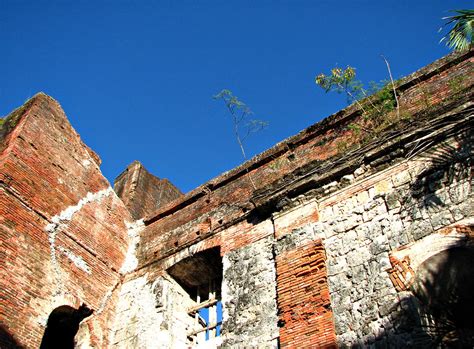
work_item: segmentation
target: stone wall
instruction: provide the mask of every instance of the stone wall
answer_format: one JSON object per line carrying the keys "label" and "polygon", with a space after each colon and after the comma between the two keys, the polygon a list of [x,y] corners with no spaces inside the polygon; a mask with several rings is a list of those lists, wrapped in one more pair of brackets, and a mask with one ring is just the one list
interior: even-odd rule
{"label": "stone wall", "polygon": [[151,280],[148,274],[124,283],[118,293],[119,300],[117,304],[115,320],[112,325],[113,331],[110,348],[150,348],[154,347],[167,348],[184,348],[188,347],[186,334],[190,332],[193,324],[193,318],[188,316],[187,309],[195,304],[186,292],[170,276],[166,275]]}
{"label": "stone wall", "polygon": [[[472,187],[472,153],[466,152],[467,143],[452,146],[459,152],[452,154],[453,163],[437,164],[435,154],[431,161],[425,154],[415,158],[410,162],[398,165],[359,182],[355,181],[347,190],[358,188],[351,195],[331,205],[325,205],[333,199],[328,197],[320,203],[321,220],[314,225],[314,230],[324,232],[315,236],[323,239],[328,259],[328,278],[335,318],[336,331],[340,345],[368,344],[383,341],[389,346],[406,346],[423,335],[422,329],[413,326],[409,329],[401,328],[404,323],[404,299],[411,296],[406,288],[398,293],[390,278],[393,256],[398,250],[417,243],[422,238],[472,217],[474,210]],[[432,243],[425,246],[425,259],[437,252]],[[442,153],[445,145],[441,145],[437,150]],[[345,195],[340,192],[334,195]],[[443,247],[450,248],[450,244]]]}
{"label": "stone wall", "polygon": [[278,337],[275,275],[275,265],[273,255],[273,237],[271,236],[251,244],[223,255],[224,271],[223,290],[222,294],[224,315],[223,330],[223,347],[239,347],[244,346],[259,347],[276,347]]}

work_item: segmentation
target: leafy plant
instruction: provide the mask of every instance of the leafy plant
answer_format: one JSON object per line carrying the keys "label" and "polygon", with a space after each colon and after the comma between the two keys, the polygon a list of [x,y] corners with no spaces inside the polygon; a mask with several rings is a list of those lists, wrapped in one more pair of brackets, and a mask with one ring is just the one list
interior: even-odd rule
{"label": "leafy plant", "polygon": [[338,153],[342,153],[348,150],[349,146],[349,144],[346,140],[342,140],[338,142],[337,141],[336,146]]}
{"label": "leafy plant", "polygon": [[315,82],[327,92],[332,91],[346,94],[348,98],[348,102],[355,102],[362,112],[365,123],[373,128],[368,130],[367,127],[359,123],[353,123],[347,127],[358,136],[362,130],[373,133],[379,125],[387,125],[386,114],[392,111],[396,108],[397,112],[397,120],[400,119],[398,99],[388,62],[382,55],[387,65],[390,76],[390,80],[369,83],[369,88],[365,88],[361,81],[355,79],[356,75],[355,68],[349,66],[345,69],[339,68],[332,69],[330,75],[320,74],[315,78]]}
{"label": "leafy plant", "polygon": [[[390,79],[377,82],[370,82],[368,88],[365,88],[363,83],[356,79],[356,69],[348,65],[345,69],[335,67],[329,74],[320,74],[316,76],[315,81],[317,85],[324,89],[326,93],[332,91],[346,94],[349,103],[354,102],[358,106],[362,113],[362,118],[357,122],[350,123],[347,127],[359,139],[358,143],[363,144],[371,140],[381,132],[386,129],[391,125],[402,120],[409,121],[412,117],[407,113],[400,114],[400,108],[397,94],[389,63],[383,55],[382,57],[386,64]],[[346,141],[341,141],[336,144],[337,149],[339,153],[344,152],[350,148]],[[396,116],[390,113],[396,109]]]}
{"label": "leafy plant", "polygon": [[348,129],[352,130],[356,135],[359,135],[361,132],[361,127],[360,125],[355,123],[352,123],[348,125]]}
{"label": "leafy plant", "polygon": [[[445,27],[453,25],[453,26],[449,31],[439,42],[446,41],[447,46],[457,51],[464,51],[469,50],[472,46],[474,42],[473,32],[474,26],[474,9],[465,9],[463,10],[453,10],[456,14],[452,16],[444,17],[443,20],[446,20]],[[442,27],[440,31],[443,29]]]}
{"label": "leafy plant", "polygon": [[339,68],[337,67],[332,69],[330,75],[326,75],[322,73],[315,77],[315,81],[320,87],[324,89],[326,93],[331,91],[335,91],[339,93],[345,92],[348,97],[348,102],[356,102],[359,107],[365,112],[366,112],[365,108],[359,101],[361,94],[365,95],[366,93],[362,86],[361,82],[355,79],[356,74],[354,68],[348,65],[346,69]]}
{"label": "leafy plant", "polygon": [[355,79],[355,68],[349,66],[345,69],[339,68],[332,69],[330,75],[326,75],[322,73],[315,77],[315,83],[324,89],[326,93],[330,91],[334,91],[340,93],[345,92],[348,98],[348,102],[355,102],[362,111],[366,119],[391,111],[398,105],[396,93],[393,87],[393,81],[370,82],[369,89],[364,88],[362,82]]}

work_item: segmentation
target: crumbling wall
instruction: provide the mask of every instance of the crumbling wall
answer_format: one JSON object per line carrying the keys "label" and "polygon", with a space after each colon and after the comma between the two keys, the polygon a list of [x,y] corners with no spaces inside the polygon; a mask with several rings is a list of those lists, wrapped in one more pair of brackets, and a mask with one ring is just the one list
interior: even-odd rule
{"label": "crumbling wall", "polygon": [[[111,324],[112,338],[111,342],[113,347],[121,348],[140,347],[187,348],[192,347],[214,347],[222,341],[220,337],[213,340],[214,346],[210,346],[210,341],[203,342],[206,333],[199,335],[198,345],[191,340],[197,330],[205,327],[201,324],[197,324],[194,310],[200,301],[205,303],[208,299],[203,293],[199,302],[194,291],[187,288],[179,278],[189,271],[182,269],[190,266],[190,258],[201,252],[209,252],[209,246],[203,244],[190,250],[184,250],[179,253],[161,261],[147,272],[136,271],[135,277],[127,277],[118,292],[119,298],[117,306],[115,319]],[[201,271],[193,268],[191,273],[198,273],[207,272],[205,267],[200,265]],[[189,262],[179,266],[178,271],[171,269],[184,261]],[[213,279],[212,275],[207,276],[200,274],[204,280]],[[208,271],[215,270],[217,266],[211,265]],[[202,254],[199,263],[207,260]],[[220,286],[218,286],[219,293],[215,296],[220,297]],[[218,276],[222,278],[222,269]],[[217,267],[223,269],[219,262]],[[217,259],[221,258],[217,252]]]}
{"label": "crumbling wall", "polygon": [[[395,110],[372,123],[373,130],[355,132],[351,124],[366,122],[354,105],[288,139],[236,169],[222,175],[144,218],[145,227],[137,254],[139,261],[136,274],[159,273],[169,261],[210,247],[219,246],[224,262],[223,303],[225,320],[222,331],[224,345],[300,346],[315,345],[328,347],[374,343],[407,346],[420,336],[407,328],[407,315],[413,323],[413,313],[405,300],[410,290],[399,291],[395,285],[405,262],[397,266],[398,250],[427,236],[472,217],[471,160],[472,137],[463,131],[472,128],[472,104],[474,76],[472,51],[465,54],[455,54],[438,61],[401,81],[397,86],[401,111],[399,120]],[[256,303],[269,305],[276,301],[277,306],[263,315]],[[268,284],[257,287],[264,274]],[[279,337],[276,343],[273,333],[279,327]],[[462,171],[454,177],[447,174],[454,174],[461,165]],[[312,312],[304,305],[311,304]],[[255,330],[264,326],[266,331]]]}
{"label": "crumbling wall", "polygon": [[[37,96],[11,119],[2,130],[0,185],[2,255],[0,296],[8,301],[1,304],[2,342],[37,346],[47,316],[57,302],[75,304],[82,300],[97,311],[80,336],[81,346],[146,347],[185,346],[192,323],[189,310],[196,302],[167,272],[180,261],[209,249],[218,248],[223,264],[222,297],[224,317],[221,340],[226,347],[256,346],[271,347],[379,345],[417,347],[458,337],[457,344],[472,340],[456,331],[442,333],[436,319],[441,300],[425,296],[433,288],[439,296],[438,278],[431,266],[459,266],[459,262],[450,261],[456,254],[469,261],[473,235],[472,148],[474,81],[473,51],[452,54],[396,83],[400,109],[367,118],[355,104],[286,140],[239,167],[220,176],[180,198],[169,202],[135,224],[98,169],[98,157],[85,147],[65,119],[59,105],[44,95]],[[122,189],[132,195],[135,176],[131,172]],[[456,281],[448,278],[449,289],[457,290]],[[451,320],[449,313],[437,318]],[[218,341],[206,345],[216,348]]]}
{"label": "crumbling wall", "polygon": [[273,235],[254,243],[228,253],[223,257],[224,271],[223,290],[222,294],[224,315],[223,330],[223,347],[251,346],[256,347],[276,347],[278,334],[275,278],[276,280],[273,252]]}
{"label": "crumbling wall", "polygon": [[58,103],[44,94],[38,94],[8,117],[3,124],[0,161],[0,296],[0,348],[23,346],[30,348],[39,347],[48,316],[55,307],[66,304],[76,307],[84,302],[96,311],[94,315],[86,320],[90,347],[102,347],[106,345],[108,332],[106,328],[113,308],[111,292],[120,280],[119,270],[124,258],[128,242],[126,222],[132,219],[99,170],[99,158],[81,140],[72,128]]}
{"label": "crumbling wall", "polygon": [[[244,164],[210,181],[145,217],[146,233],[142,238],[142,247],[138,252],[141,267],[173,254],[202,240],[208,239],[220,231],[256,215],[269,217],[272,213],[280,211],[288,200],[330,183],[335,178],[350,174],[356,169],[369,162],[378,163],[377,167],[388,166],[391,162],[409,155],[417,146],[414,137],[414,131],[420,138],[425,136],[423,129],[428,127],[436,116],[461,108],[474,99],[474,57],[474,51],[462,54],[453,54],[441,59],[400,81],[398,85],[401,117],[397,118],[396,109],[379,117],[377,128],[355,131],[349,126],[366,122],[355,104],[283,141]],[[411,142],[411,148],[403,148],[406,142]],[[390,159],[383,158],[394,151]],[[435,127],[443,128],[442,122]]]}
{"label": "crumbling wall", "polygon": [[[345,345],[368,344],[381,341],[390,346],[414,345],[416,338],[423,338],[423,329],[415,326],[406,317],[414,315],[405,313],[407,299],[413,299],[408,287],[396,289],[391,280],[392,267],[397,263],[396,251],[417,243],[421,239],[451,225],[462,223],[464,219],[473,219],[473,204],[470,143],[466,139],[452,146],[457,151],[450,160],[441,165],[436,163],[436,154],[443,153],[446,143],[442,144],[428,156],[424,155],[389,169],[360,182],[356,181],[348,189],[350,196],[343,191],[326,198],[320,202],[320,221],[314,225],[314,230],[322,233],[315,236],[323,238],[328,258],[328,279],[335,319],[336,332],[340,343]],[[434,243],[425,247],[426,258],[437,251]],[[412,324],[407,327],[407,321]]]}
{"label": "crumbling wall", "polygon": [[183,288],[178,285],[169,275],[164,275],[152,280],[149,275],[144,275],[138,278],[125,282],[119,291],[119,299],[116,309],[116,315],[111,327],[113,332],[111,343],[112,348],[150,348],[154,347],[165,348],[187,348],[186,334],[190,332],[194,320],[187,315],[187,309],[195,304]]}

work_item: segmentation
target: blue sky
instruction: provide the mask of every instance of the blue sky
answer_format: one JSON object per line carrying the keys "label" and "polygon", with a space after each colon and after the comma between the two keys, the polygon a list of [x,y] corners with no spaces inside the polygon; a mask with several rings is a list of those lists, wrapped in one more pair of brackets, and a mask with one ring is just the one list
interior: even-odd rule
{"label": "blue sky", "polygon": [[388,79],[387,71],[380,54],[385,55],[390,62],[394,78],[402,77],[447,54],[449,50],[438,42],[442,36],[438,31],[450,9],[472,8],[472,1],[421,0],[373,1],[298,1],[230,1],[121,1],[0,0],[0,115],[6,115],[40,90],[58,100],[83,140],[101,156],[103,174],[111,181],[133,160],[140,160],[149,171],[161,178],[167,178],[185,192],[240,164],[243,159],[232,132],[232,125],[223,103],[211,97],[224,88],[230,89],[253,110],[255,118],[269,121],[269,127],[247,139],[246,150],[251,157],[346,106],[345,96],[325,93],[314,84],[314,76],[337,66],[351,65],[357,69],[358,78],[363,81]]}

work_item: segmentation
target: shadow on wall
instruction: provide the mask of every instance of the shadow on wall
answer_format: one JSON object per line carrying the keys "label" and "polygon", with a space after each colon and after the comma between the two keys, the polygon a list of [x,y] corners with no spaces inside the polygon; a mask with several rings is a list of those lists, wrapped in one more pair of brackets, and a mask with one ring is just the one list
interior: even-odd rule
{"label": "shadow on wall", "polygon": [[425,196],[423,203],[428,208],[439,206],[439,207],[446,206],[441,198],[435,194],[436,190],[440,188],[443,184],[449,186],[461,178],[469,178],[468,173],[472,167],[472,162],[474,138],[474,131],[470,128],[454,138],[458,146],[448,143],[444,143],[440,146],[429,152],[422,160],[432,162],[430,166],[417,176],[415,181],[410,188],[411,198],[417,200]]}
{"label": "shadow on wall", "polygon": [[73,349],[75,344],[74,338],[78,331],[80,322],[84,319],[92,314],[93,310],[89,308],[83,303],[78,309],[65,305],[60,306],[54,309],[49,316],[41,344],[40,349]]}
{"label": "shadow on wall", "polygon": [[0,324],[0,348],[10,349],[25,348],[19,344],[15,339],[11,333],[2,326]]}
{"label": "shadow on wall", "polygon": [[[378,333],[365,341],[359,343],[358,347],[393,348],[474,348],[474,254],[473,227],[469,225],[465,240],[461,240],[455,245],[430,257],[420,264],[415,272],[415,278],[408,291],[402,291],[398,293],[400,301],[389,312],[389,322],[378,329]],[[424,209],[434,212],[448,209],[448,206],[462,204],[468,195],[472,195],[471,184],[464,188],[449,189],[449,199],[443,196],[446,191],[437,191],[443,187],[449,188],[453,184],[472,180],[472,164],[474,137],[473,129],[469,129],[456,138],[457,145],[444,143],[425,158],[430,161],[430,166],[417,176],[416,180],[409,188],[409,193],[401,203],[408,210],[418,210],[417,204],[421,202]],[[367,328],[367,336],[375,332]],[[471,216],[472,212],[465,211],[464,215]],[[427,230],[424,235],[431,233]]]}
{"label": "shadow on wall", "polygon": [[416,276],[409,292],[403,292],[400,303],[392,309],[391,326],[372,341],[366,343],[362,346],[408,348],[470,348],[474,346],[474,297],[474,248],[467,246],[458,246],[440,252],[424,261],[417,270]]}

